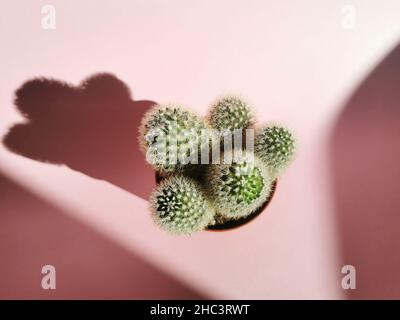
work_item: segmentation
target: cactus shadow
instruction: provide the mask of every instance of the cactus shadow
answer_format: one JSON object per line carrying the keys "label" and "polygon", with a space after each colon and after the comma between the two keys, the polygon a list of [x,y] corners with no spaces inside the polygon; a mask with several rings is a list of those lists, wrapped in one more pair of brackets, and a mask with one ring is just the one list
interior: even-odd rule
{"label": "cactus shadow", "polygon": [[13,152],[28,158],[43,162],[60,165],[65,165],[74,170],[96,179],[107,181],[137,196],[146,200],[154,185],[154,173],[150,166],[146,163],[144,155],[140,151],[137,137],[139,125],[142,117],[154,102],[150,101],[134,101],[128,88],[120,79],[111,74],[103,73],[94,75],[86,79],[78,86],[73,86],[62,81],[44,78],[37,78],[26,82],[15,92],[15,104],[26,121],[13,126],[3,139],[4,145]]}
{"label": "cactus shadow", "polygon": [[[144,260],[139,255],[120,246],[70,216],[66,212],[34,194],[21,185],[11,180],[0,172],[0,255],[2,263],[0,265],[0,299],[140,299],[205,299],[204,295],[196,291]],[[46,263],[56,267],[57,285],[56,290],[43,290],[41,284],[41,269]]]}
{"label": "cactus shadow", "polygon": [[331,154],[333,174],[333,185],[339,234],[341,242],[342,259],[343,265],[354,265],[356,269],[356,290],[346,290],[349,299],[400,299],[400,198],[399,194],[400,188],[400,45],[397,45],[376,67],[366,78],[350,98],[337,118],[331,138]]}

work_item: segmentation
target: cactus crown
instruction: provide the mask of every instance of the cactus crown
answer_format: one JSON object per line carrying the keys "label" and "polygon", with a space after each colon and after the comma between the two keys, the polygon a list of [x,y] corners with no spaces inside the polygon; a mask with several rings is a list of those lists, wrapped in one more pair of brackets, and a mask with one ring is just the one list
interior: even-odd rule
{"label": "cactus crown", "polygon": [[246,102],[239,98],[234,96],[226,96],[216,101],[211,107],[209,115],[209,121],[212,127],[221,131],[227,129],[231,130],[238,129],[245,129],[249,127],[252,123],[252,118],[251,111],[249,106]]}
{"label": "cactus crown", "polygon": [[161,182],[151,196],[150,201],[154,220],[160,227],[168,232],[175,234],[188,234],[205,229],[209,225],[213,223],[214,215],[214,211],[205,197],[198,184],[192,179],[179,175],[175,175],[169,177]]}
{"label": "cactus crown", "polygon": [[[261,206],[266,200],[271,190],[272,182],[268,171],[261,161],[255,157],[252,162],[249,154],[245,153],[237,160],[235,158],[231,164],[211,165],[208,170],[206,179],[210,184],[209,196],[213,199],[213,203],[218,214],[224,217],[232,219],[237,219],[249,215]],[[231,158],[232,154],[228,156]]]}
{"label": "cactus crown", "polygon": [[[158,171],[165,172],[180,171],[189,161],[189,157],[199,151],[200,143],[201,130],[207,127],[205,122],[193,113],[176,105],[169,105],[163,106],[157,105],[144,116],[140,129],[140,142],[143,151],[147,153],[148,160],[154,167]],[[188,157],[182,162],[183,156]]]}
{"label": "cactus crown", "polygon": [[294,156],[295,148],[295,141],[291,132],[287,129],[283,127],[275,125],[271,125],[263,128],[259,134],[258,133],[255,139],[255,152],[270,169],[274,176],[278,176],[290,163]]}

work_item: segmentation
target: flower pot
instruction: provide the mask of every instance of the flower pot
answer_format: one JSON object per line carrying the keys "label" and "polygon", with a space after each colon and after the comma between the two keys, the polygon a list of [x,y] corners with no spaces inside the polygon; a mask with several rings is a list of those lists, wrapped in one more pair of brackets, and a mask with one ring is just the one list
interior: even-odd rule
{"label": "flower pot", "polygon": [[[253,220],[263,212],[264,212],[267,207],[270,203],[275,193],[277,185],[277,180],[275,180],[272,185],[271,191],[269,196],[262,206],[257,210],[248,216],[238,219],[225,220],[220,222],[215,223],[214,225],[209,226],[204,230],[209,231],[227,231],[235,229],[244,225],[248,223]],[[160,174],[159,172],[155,172],[155,179],[157,184],[161,182],[165,177]]]}

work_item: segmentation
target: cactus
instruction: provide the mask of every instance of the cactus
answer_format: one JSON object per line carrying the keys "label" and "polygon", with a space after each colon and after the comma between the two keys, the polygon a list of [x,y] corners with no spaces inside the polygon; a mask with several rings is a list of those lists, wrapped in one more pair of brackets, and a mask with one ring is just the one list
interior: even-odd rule
{"label": "cactus", "polygon": [[[176,105],[156,105],[144,116],[139,130],[140,134],[139,138],[142,149],[147,155],[147,160],[157,171],[166,172],[180,171],[190,161],[189,156],[195,154],[194,151],[200,154],[201,144],[200,142],[201,130],[206,128],[206,122],[196,115]],[[181,161],[181,156],[186,156],[185,161]]]}
{"label": "cactus", "polygon": [[241,129],[245,129],[251,126],[253,121],[251,111],[249,106],[246,102],[239,98],[234,96],[226,96],[219,99],[211,106],[210,112],[208,118],[210,123],[212,127],[221,131],[228,130]]}
{"label": "cactus", "polygon": [[160,183],[150,197],[151,208],[155,222],[163,229],[172,234],[190,234],[194,232],[203,230],[209,225],[214,223],[214,216],[215,212],[203,193],[199,185],[193,180],[187,177],[180,175],[173,175],[160,182]]}
{"label": "cactus", "polygon": [[249,215],[262,206],[263,203],[268,199],[272,186],[272,180],[269,172],[266,166],[255,156],[252,161],[249,153],[243,152],[240,158],[232,158],[234,152],[230,151],[224,153],[229,159],[233,159],[232,163],[228,164],[210,165],[206,174],[206,180],[209,184],[208,196],[213,200],[213,204],[218,215],[226,219],[238,219]]}
{"label": "cactus", "polygon": [[269,168],[272,174],[276,179],[287,167],[291,162],[294,156],[295,148],[295,140],[293,134],[286,128],[276,125],[270,125],[262,128],[255,138],[255,144],[254,149],[256,154]]}

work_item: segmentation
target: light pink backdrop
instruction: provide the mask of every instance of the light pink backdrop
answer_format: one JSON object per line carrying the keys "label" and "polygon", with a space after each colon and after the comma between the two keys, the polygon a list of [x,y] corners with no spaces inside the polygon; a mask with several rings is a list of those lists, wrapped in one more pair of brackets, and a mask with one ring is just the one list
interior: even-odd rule
{"label": "light pink backdrop", "polygon": [[[16,183],[54,208],[47,227],[35,225],[34,219],[27,229],[25,219],[12,218],[13,204],[1,192],[0,200],[12,204],[0,212],[0,259],[8,272],[6,278],[27,274],[26,280],[13,283],[0,275],[0,297],[43,297],[40,287],[40,265],[49,264],[60,265],[58,290],[63,290],[63,276],[73,288],[60,297],[98,297],[97,280],[112,292],[107,297],[151,297],[144,287],[161,288],[157,297],[195,297],[196,293],[213,298],[307,298],[344,298],[346,293],[340,287],[341,265],[355,263],[352,254],[343,255],[341,226],[338,222],[334,182],[330,157],[331,133],[341,109],[367,76],[398,43],[400,34],[400,2],[395,0],[331,1],[306,0],[290,1],[161,1],[94,1],[20,1],[2,0],[0,14],[0,133],[3,137],[12,125],[23,120],[13,103],[14,92],[29,79],[39,76],[58,79],[77,85],[85,78],[99,72],[111,72],[131,89],[133,100],[183,103],[204,115],[209,104],[218,96],[225,93],[238,93],[250,98],[260,121],[277,121],[288,125],[298,134],[299,150],[296,160],[281,180],[276,194],[267,212],[250,225],[233,232],[196,234],[190,237],[175,237],[167,235],[154,226],[148,214],[148,203],[134,190],[140,181],[148,188],[146,176],[135,178],[138,168],[125,171],[133,182],[120,183],[126,168],[116,166],[111,179],[84,172],[62,162],[58,165],[44,163],[14,153],[0,145],[0,170],[9,183]],[[69,246],[68,263],[58,261],[65,239],[74,238],[74,232],[62,234],[54,231],[64,219],[70,219],[111,244],[122,257],[130,254],[140,260],[135,267],[129,258],[95,271],[93,267],[113,255],[109,252],[96,252],[92,260],[79,264],[83,252],[91,251],[89,247]],[[54,4],[57,11],[57,30],[43,30],[40,25],[42,4]],[[342,28],[342,6],[353,4],[357,11],[357,25],[351,30]],[[142,264],[149,264],[162,274],[148,276],[148,282],[138,282],[137,274],[144,274]],[[120,286],[104,280],[118,272],[137,275],[130,280],[118,279]],[[357,286],[374,292],[375,285],[366,285],[367,277]],[[136,138],[133,132],[124,142],[134,147]],[[41,207],[32,206],[32,214],[43,215]],[[93,275],[89,282],[78,276],[81,272]],[[388,297],[400,297],[397,285]],[[398,247],[399,242],[385,242],[386,246]],[[25,246],[29,241],[37,241],[37,247]],[[83,288],[85,294],[79,295],[78,288]],[[25,216],[30,208],[21,208]],[[143,290],[129,291],[134,286]],[[376,235],[385,235],[385,228]],[[37,258],[33,264],[31,255]]]}

